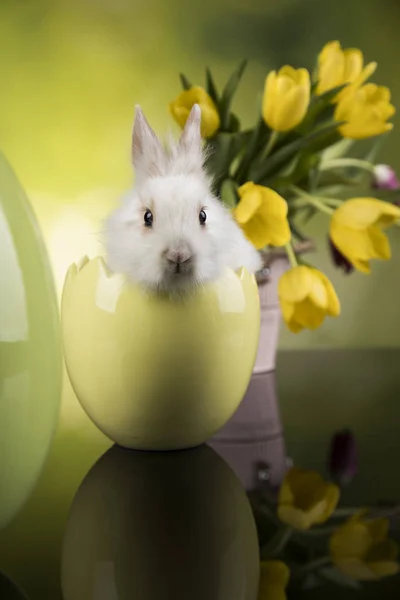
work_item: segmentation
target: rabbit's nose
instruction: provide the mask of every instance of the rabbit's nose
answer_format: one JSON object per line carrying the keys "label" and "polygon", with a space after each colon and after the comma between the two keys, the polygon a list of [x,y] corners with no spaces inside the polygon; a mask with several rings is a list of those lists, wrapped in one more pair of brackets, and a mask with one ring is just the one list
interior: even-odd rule
{"label": "rabbit's nose", "polygon": [[181,249],[177,250],[167,250],[165,254],[167,261],[174,264],[179,265],[190,262],[192,258],[192,254],[189,249]]}

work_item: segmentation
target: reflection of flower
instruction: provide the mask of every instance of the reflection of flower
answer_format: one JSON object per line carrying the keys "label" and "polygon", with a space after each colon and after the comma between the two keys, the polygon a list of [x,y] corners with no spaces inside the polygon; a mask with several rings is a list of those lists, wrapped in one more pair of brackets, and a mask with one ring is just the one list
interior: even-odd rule
{"label": "reflection of flower", "polygon": [[400,208],[386,202],[370,198],[355,198],[345,202],[333,213],[330,226],[330,235],[334,244],[341,254],[346,257],[355,268],[369,274],[370,268],[369,260],[374,259],[389,259],[391,255],[389,242],[382,229],[388,227],[400,218]]}
{"label": "reflection of flower", "polygon": [[328,238],[329,246],[330,251],[332,259],[334,263],[337,267],[342,269],[347,274],[351,273],[354,269],[353,265],[349,262],[345,256],[340,252],[330,238]]}
{"label": "reflection of flower", "polygon": [[[350,83],[352,88],[356,88],[363,84],[375,71],[377,64],[373,62],[364,67],[364,60],[362,52],[358,49],[342,49],[339,41],[333,41],[326,44],[320,53],[318,59],[318,77],[317,94],[321,94],[341,85]],[[335,99],[336,101],[345,97],[348,89],[344,88]]]}
{"label": "reflection of flower", "polygon": [[181,92],[176,99],[169,104],[170,112],[182,129],[185,126],[187,119],[194,104],[198,104],[201,109],[201,135],[205,138],[210,137],[216,133],[220,126],[220,118],[216,106],[212,99],[202,87],[198,86],[194,86],[188,90]]}
{"label": "reflection of flower", "polygon": [[287,587],[290,576],[289,568],[282,561],[276,560],[262,562],[260,566],[260,583],[258,600],[286,600],[285,588]]}
{"label": "reflection of flower", "polygon": [[390,102],[391,96],[390,91],[387,87],[379,86],[369,83],[358,89],[349,91],[337,105],[334,116],[336,121],[346,121],[346,123],[340,126],[339,131],[343,137],[353,139],[361,139],[379,135],[392,129],[394,124],[386,122],[395,112],[395,108]]}
{"label": "reflection of flower", "polygon": [[388,533],[389,523],[387,519],[363,520],[361,513],[351,518],[333,533],[330,540],[330,552],[333,563],[344,573],[357,580],[372,580],[394,574],[399,571],[399,565],[397,561],[398,549],[397,544],[387,537]]}
{"label": "reflection of flower", "polygon": [[296,266],[285,273],[281,278],[278,285],[279,298],[284,319],[290,330],[296,333],[305,328],[316,329],[321,325],[326,316],[337,316],[340,312],[340,304],[335,291],[329,279],[322,273],[316,269],[305,266]]}
{"label": "reflection of flower", "polygon": [[297,126],[303,119],[307,111],[310,100],[310,77],[308,71],[302,68],[297,70],[290,66],[284,66],[278,72],[274,71],[270,72],[266,79],[264,93],[262,112],[264,120],[271,129],[282,132],[290,130]]}
{"label": "reflection of flower", "polygon": [[339,485],[343,485],[351,481],[357,473],[357,451],[355,438],[351,431],[347,430],[343,430],[336,433],[331,440],[331,444],[328,464],[329,470],[333,478]]}
{"label": "reflection of flower", "polygon": [[287,217],[288,208],[285,200],[277,193],[269,188],[249,182],[239,188],[240,201],[234,212],[236,219],[242,228],[247,237],[254,245],[258,249],[264,248],[266,245],[279,246],[283,246],[289,242],[291,234]]}
{"label": "reflection of flower", "polygon": [[381,189],[386,189],[393,190],[400,189],[400,182],[393,168],[388,165],[383,164],[379,164],[374,167],[374,187]]}
{"label": "reflection of flower", "polygon": [[302,530],[309,529],[312,525],[323,523],[330,517],[335,509],[339,499],[340,491],[336,485],[325,481],[317,472],[303,470],[293,467],[287,473],[279,491],[278,508],[278,515],[281,521],[297,529]]}

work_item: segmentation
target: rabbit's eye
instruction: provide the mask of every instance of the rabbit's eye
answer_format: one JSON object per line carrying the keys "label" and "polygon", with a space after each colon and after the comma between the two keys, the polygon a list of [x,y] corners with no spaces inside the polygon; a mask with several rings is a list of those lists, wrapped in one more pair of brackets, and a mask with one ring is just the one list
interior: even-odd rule
{"label": "rabbit's eye", "polygon": [[207,217],[206,212],[202,209],[199,214],[199,219],[200,225],[204,225],[206,221]]}
{"label": "rabbit's eye", "polygon": [[146,227],[152,227],[153,223],[153,215],[151,211],[150,210],[146,210],[146,211],[144,214],[144,223]]}

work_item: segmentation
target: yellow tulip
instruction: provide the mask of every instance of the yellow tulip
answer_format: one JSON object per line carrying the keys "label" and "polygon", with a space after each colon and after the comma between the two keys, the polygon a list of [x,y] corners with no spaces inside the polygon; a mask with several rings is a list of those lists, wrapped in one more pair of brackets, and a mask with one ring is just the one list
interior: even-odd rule
{"label": "yellow tulip", "polygon": [[285,589],[288,584],[290,576],[289,568],[282,561],[276,560],[262,562],[260,566],[260,582],[258,600],[286,600],[286,596]]}
{"label": "yellow tulip", "polygon": [[[318,82],[316,92],[319,95],[343,84],[350,84],[353,89],[360,87],[375,71],[377,66],[377,62],[372,62],[364,67],[364,58],[362,52],[358,49],[343,49],[338,41],[333,41],[326,44],[320,53],[318,59]],[[335,97],[335,101],[342,99],[348,94],[348,87],[346,87]]]}
{"label": "yellow tulip", "polygon": [[395,107],[390,103],[391,95],[390,90],[386,87],[373,84],[367,84],[357,89],[350,89],[348,94],[343,97],[338,103],[335,110],[334,117],[336,121],[347,121],[338,129],[343,137],[353,139],[362,139],[379,135],[393,128],[393,124],[387,122],[389,118],[393,116],[395,112]]}
{"label": "yellow tulip", "polygon": [[338,316],[340,312],[340,304],[334,288],[328,278],[320,270],[305,266],[298,266],[292,268],[281,276],[278,286],[278,291],[283,317],[291,332],[298,333],[304,328],[315,329],[321,325],[326,316]]}
{"label": "yellow tulip", "polygon": [[358,270],[368,274],[371,270],[369,261],[373,259],[388,260],[391,256],[389,240],[382,230],[400,219],[400,208],[392,204],[372,198],[355,198],[344,202],[332,215],[330,226],[330,236],[333,243],[342,255]]}
{"label": "yellow tulip", "polygon": [[272,129],[279,132],[289,131],[295,127],[303,120],[308,108],[310,100],[310,77],[308,71],[303,68],[297,70],[290,66],[283,66],[278,73],[275,71],[270,72],[266,79],[264,93],[262,111],[263,118],[267,125]]}
{"label": "yellow tulip", "polygon": [[356,580],[374,580],[400,572],[397,560],[398,546],[394,541],[388,538],[389,521],[381,518],[365,521],[359,513],[351,518],[333,533],[330,540],[330,553],[333,562],[339,570]]}
{"label": "yellow tulip", "polygon": [[323,523],[328,520],[336,508],[340,494],[339,488],[335,484],[324,481],[322,477],[316,472],[292,468],[287,473],[279,491],[278,506],[278,516],[281,521],[299,530],[308,530],[312,525]]}
{"label": "yellow tulip", "polygon": [[282,246],[288,243],[291,237],[290,227],[287,219],[288,207],[286,201],[277,193],[272,189],[249,182],[239,188],[240,201],[234,211],[234,215],[246,236],[258,250],[268,245],[275,246]]}
{"label": "yellow tulip", "polygon": [[185,126],[187,119],[194,104],[198,104],[201,109],[201,134],[203,138],[207,138],[213,136],[220,127],[220,117],[216,106],[213,100],[203,88],[199,86],[195,86],[186,91],[181,92],[176,99],[169,104],[169,109],[171,114],[182,129]]}

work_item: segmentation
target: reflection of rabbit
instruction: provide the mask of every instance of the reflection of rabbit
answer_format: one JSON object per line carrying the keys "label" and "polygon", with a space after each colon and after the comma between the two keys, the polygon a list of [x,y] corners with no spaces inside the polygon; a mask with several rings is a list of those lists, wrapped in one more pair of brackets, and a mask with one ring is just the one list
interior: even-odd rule
{"label": "reflection of rabbit", "polygon": [[200,132],[201,112],[199,106],[194,105],[178,143],[172,142],[168,150],[164,150],[140,109],[137,108],[132,141],[133,161],[136,173],[136,189],[128,193],[120,206],[107,220],[105,241],[108,265],[112,271],[123,273],[131,280],[151,289],[164,291],[188,289],[194,285],[216,280],[226,267],[236,270],[242,266],[251,272],[257,271],[261,266],[259,254],[245,237],[229,212],[210,191],[210,183],[204,170],[204,156],[202,150]]}

